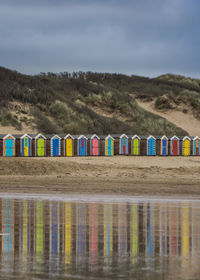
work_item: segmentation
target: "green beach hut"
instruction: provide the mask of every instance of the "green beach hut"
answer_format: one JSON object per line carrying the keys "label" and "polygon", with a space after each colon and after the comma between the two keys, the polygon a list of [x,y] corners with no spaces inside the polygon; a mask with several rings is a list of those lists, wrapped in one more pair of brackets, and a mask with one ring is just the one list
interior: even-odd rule
{"label": "green beach hut", "polygon": [[46,156],[46,137],[44,135],[40,134],[38,134],[35,138],[35,155],[39,157],[43,157]]}
{"label": "green beach hut", "polygon": [[132,146],[131,144],[132,155],[136,156],[140,155],[140,140],[141,140],[139,136],[138,135],[134,135],[132,138]]}

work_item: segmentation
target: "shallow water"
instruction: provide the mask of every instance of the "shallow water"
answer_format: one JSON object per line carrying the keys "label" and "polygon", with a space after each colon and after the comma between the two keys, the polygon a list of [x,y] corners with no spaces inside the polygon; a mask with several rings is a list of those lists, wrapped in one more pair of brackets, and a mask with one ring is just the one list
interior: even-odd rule
{"label": "shallow water", "polygon": [[200,279],[200,201],[148,199],[124,197],[122,199],[113,197],[107,200],[94,198],[87,201],[77,201],[70,197],[53,200],[26,197],[22,198],[13,196],[9,198],[2,196],[0,200],[0,279],[137,279],[160,279]]}

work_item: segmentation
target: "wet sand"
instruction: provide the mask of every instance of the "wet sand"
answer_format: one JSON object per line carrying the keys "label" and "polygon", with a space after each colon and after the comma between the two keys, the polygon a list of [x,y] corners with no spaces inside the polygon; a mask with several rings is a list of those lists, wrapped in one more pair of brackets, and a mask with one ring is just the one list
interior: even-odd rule
{"label": "wet sand", "polygon": [[176,196],[195,197],[200,196],[200,157],[134,157],[117,156],[110,158],[104,157],[94,158],[96,157],[74,158],[0,158],[0,192],[28,193],[55,194],[100,194],[137,195]]}

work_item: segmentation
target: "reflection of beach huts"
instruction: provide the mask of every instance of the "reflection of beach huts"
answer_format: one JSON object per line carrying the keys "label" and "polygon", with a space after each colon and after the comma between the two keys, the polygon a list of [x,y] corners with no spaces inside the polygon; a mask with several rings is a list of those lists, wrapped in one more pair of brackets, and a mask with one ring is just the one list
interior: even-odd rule
{"label": "reflection of beach huts", "polygon": [[155,156],[156,154],[156,138],[153,136],[149,136],[147,139],[147,155],[150,156]]}
{"label": "reflection of beach huts", "polygon": [[114,154],[114,138],[110,135],[108,135],[105,139],[105,156],[113,156]]}
{"label": "reflection of beach huts", "polygon": [[200,139],[197,135],[193,140],[193,155],[197,156],[200,155]]}
{"label": "reflection of beach huts", "polygon": [[38,134],[35,138],[35,155],[39,157],[47,156],[46,155],[46,137],[41,134]]}
{"label": "reflection of beach huts", "polygon": [[136,156],[140,155],[140,142],[141,140],[139,136],[135,135],[132,137],[132,143],[131,147],[132,155]]}
{"label": "reflection of beach huts", "polygon": [[126,134],[122,134],[120,137],[119,148],[119,154],[124,155],[128,155],[128,136]]}
{"label": "reflection of beach huts", "polygon": [[50,141],[51,145],[51,156],[60,156],[61,154],[61,137],[57,135],[54,135],[51,139]]}
{"label": "reflection of beach huts", "polygon": [[160,147],[160,154],[163,156],[167,156],[168,154],[168,138],[166,136],[162,136],[161,138]]}
{"label": "reflection of beach huts", "polygon": [[15,155],[15,137],[10,134],[9,134],[3,137],[3,156],[10,157],[16,156]]}
{"label": "reflection of beach huts", "polygon": [[95,133],[90,139],[90,155],[93,156],[99,156],[100,152],[100,139]]}
{"label": "reflection of beach huts", "polygon": [[85,135],[80,135],[82,136],[79,136],[77,140],[78,140],[77,145],[78,143],[78,156],[87,156],[87,139],[88,141],[87,137],[83,136]]}
{"label": "reflection of beach huts", "polygon": [[20,152],[21,156],[27,157],[32,155],[32,137],[27,134],[23,134],[25,135],[21,136],[20,141]]}
{"label": "reflection of beach huts", "polygon": [[64,139],[64,147],[65,153],[64,151],[65,156],[73,156],[74,154],[74,137],[69,134],[65,136]]}
{"label": "reflection of beach huts", "polygon": [[170,154],[174,156],[180,155],[179,154],[179,141],[180,141],[178,137],[177,136],[173,136],[170,140]]}
{"label": "reflection of beach huts", "polygon": [[185,136],[182,141],[182,155],[187,156],[191,155],[190,154],[190,147],[191,139],[187,136]]}

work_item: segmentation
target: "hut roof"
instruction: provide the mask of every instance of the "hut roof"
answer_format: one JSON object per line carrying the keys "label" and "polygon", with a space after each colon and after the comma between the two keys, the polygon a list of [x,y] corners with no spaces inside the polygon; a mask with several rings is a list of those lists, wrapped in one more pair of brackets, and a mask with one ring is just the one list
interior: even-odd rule
{"label": "hut roof", "polygon": [[70,134],[68,134],[63,137],[61,138],[67,139],[69,137],[73,139],[75,138]]}
{"label": "hut roof", "polygon": [[120,137],[120,139],[124,137],[129,138],[126,134],[122,134]]}
{"label": "hut roof", "polygon": [[135,134],[136,135],[131,136],[133,137],[129,136],[129,138],[134,139],[136,138],[141,139],[141,137]]}
{"label": "hut roof", "polygon": [[56,138],[62,139],[61,138],[59,135],[56,134],[52,136],[51,139]]}
{"label": "hut roof", "polygon": [[152,135],[151,135],[147,137],[147,140],[151,138],[155,139],[156,141],[156,137],[155,137]]}
{"label": "hut roof", "polygon": [[[61,134],[44,134],[40,133],[36,134],[30,134],[26,133],[28,134],[0,134],[0,137],[1,139],[8,135],[10,135],[17,139],[23,138],[25,135],[29,136],[34,139],[35,138],[39,137],[39,135],[42,136],[47,139],[50,139],[56,135],[61,138],[63,139],[67,136],[71,136],[72,138],[77,139],[83,136],[87,138],[88,139],[90,139],[95,135],[101,139],[103,140],[107,138],[108,135],[87,134],[83,135],[77,134],[78,135],[68,134],[67,135],[63,133]],[[186,137],[188,137],[193,140],[194,139],[195,139],[200,136],[185,136],[167,135],[169,136],[165,136],[170,140],[175,138],[176,136],[179,140],[183,140]],[[123,134],[108,134],[114,139],[121,139],[119,138],[123,135],[127,136],[130,140],[131,139],[137,134],[134,135],[126,134],[121,133]],[[149,138],[149,135],[136,135],[142,140],[145,140]],[[163,137],[163,135],[150,135],[151,136],[158,140],[161,140]]]}
{"label": "hut roof", "polygon": [[87,137],[91,139],[95,138],[100,139],[100,138],[97,134],[93,134],[91,137]]}
{"label": "hut roof", "polygon": [[186,136],[182,139],[183,141],[187,139],[191,141],[191,138],[188,136]]}
{"label": "hut roof", "polygon": [[32,139],[32,135],[31,137],[29,134],[25,134],[21,136],[20,139],[23,139],[24,137],[28,137]]}
{"label": "hut roof", "polygon": [[12,134],[7,134],[5,135],[4,135],[3,139],[10,137],[14,138],[15,139],[17,138]]}
{"label": "hut roof", "polygon": [[80,135],[80,136],[76,138],[78,139],[83,138],[88,139],[85,135]]}
{"label": "hut roof", "polygon": [[43,139],[47,139],[47,137],[40,133],[36,135],[35,138],[36,139],[40,137],[45,138]]}
{"label": "hut roof", "polygon": [[110,134],[108,134],[105,138],[105,139],[112,138],[114,140],[115,140],[114,136],[113,136]]}
{"label": "hut roof", "polygon": [[195,137],[190,138],[193,140],[195,140],[200,139],[200,137],[199,136],[195,136]]}

